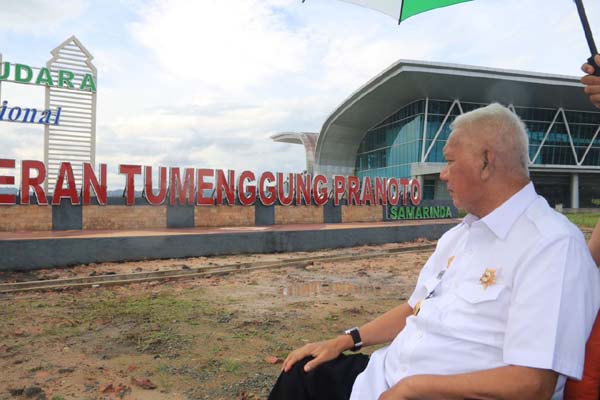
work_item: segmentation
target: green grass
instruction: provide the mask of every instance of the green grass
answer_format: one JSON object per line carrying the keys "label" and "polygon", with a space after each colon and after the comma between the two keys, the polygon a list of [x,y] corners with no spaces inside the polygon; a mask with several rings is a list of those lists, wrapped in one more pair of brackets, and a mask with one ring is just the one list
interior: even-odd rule
{"label": "green grass", "polygon": [[205,308],[205,304],[197,301],[185,299],[180,299],[169,293],[161,293],[157,295],[132,296],[125,299],[120,299],[113,297],[104,297],[86,307],[88,318],[95,320],[129,321],[144,322],[163,323],[177,321],[181,322],[186,320],[192,316],[196,311],[201,311]]}
{"label": "green grass", "polygon": [[600,213],[569,213],[564,215],[572,222],[580,228],[594,228],[600,217]]}
{"label": "green grass", "polygon": [[[79,298],[69,304],[44,304],[38,301],[25,302],[9,305],[9,316],[27,311],[35,318],[38,314],[63,316],[63,318],[46,318],[46,323],[42,324],[41,336],[59,340],[76,337],[105,328],[110,332],[118,326],[118,342],[139,352],[153,354],[175,354],[192,345],[194,338],[189,332],[190,328],[216,313],[205,299],[199,299],[196,292],[192,297],[167,291],[153,294],[135,294],[125,297],[117,297],[112,292],[106,291]],[[4,330],[0,321],[0,333]]]}
{"label": "green grass", "polygon": [[225,371],[229,373],[234,373],[240,370],[242,366],[240,362],[238,360],[228,359],[223,362],[223,363],[221,368]]}

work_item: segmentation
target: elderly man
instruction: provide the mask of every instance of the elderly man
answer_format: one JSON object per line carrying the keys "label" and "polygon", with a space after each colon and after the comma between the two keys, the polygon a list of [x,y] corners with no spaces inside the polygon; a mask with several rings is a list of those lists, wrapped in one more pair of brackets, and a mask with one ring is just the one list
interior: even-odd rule
{"label": "elderly man", "polygon": [[[580,231],[563,216],[552,210],[544,199],[536,194],[528,173],[528,138],[524,125],[516,115],[501,105],[493,104],[457,117],[443,154],[448,162],[441,175],[455,204],[469,213],[460,224],[441,237],[434,252],[423,268],[410,300],[368,323],[330,340],[308,344],[290,353],[283,365],[283,371],[271,393],[270,399],[350,399],[354,400],[457,399],[561,399],[566,377],[581,377],[584,357],[584,346],[600,304],[600,277]],[[364,355],[339,356],[343,351],[392,341],[390,345],[374,352],[369,360]]]}

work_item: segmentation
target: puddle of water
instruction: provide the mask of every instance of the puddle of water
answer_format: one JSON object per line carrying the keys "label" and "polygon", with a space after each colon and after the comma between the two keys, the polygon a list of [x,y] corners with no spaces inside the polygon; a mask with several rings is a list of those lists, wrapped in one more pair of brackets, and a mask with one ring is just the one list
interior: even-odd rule
{"label": "puddle of water", "polygon": [[282,295],[285,297],[311,297],[319,295],[333,295],[368,294],[377,292],[381,290],[381,287],[377,286],[359,285],[348,283],[335,283],[309,282],[311,283],[306,283],[287,286],[282,289]]}

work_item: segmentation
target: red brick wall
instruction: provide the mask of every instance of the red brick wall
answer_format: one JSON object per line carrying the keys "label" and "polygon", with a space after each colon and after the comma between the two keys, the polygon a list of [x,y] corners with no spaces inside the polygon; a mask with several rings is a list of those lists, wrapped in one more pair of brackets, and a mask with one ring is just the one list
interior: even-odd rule
{"label": "red brick wall", "polygon": [[309,206],[275,206],[274,215],[275,224],[318,224],[323,223],[323,207],[311,205]]}
{"label": "red brick wall", "polygon": [[49,206],[27,205],[21,205],[17,206],[0,206],[0,231],[48,231],[52,229],[52,208]]}
{"label": "red brick wall", "polygon": [[128,229],[139,229],[166,228],[166,206],[84,206],[82,213],[82,225],[83,229],[97,230]]}
{"label": "red brick wall", "polygon": [[342,223],[357,222],[378,222],[383,220],[383,206],[348,206],[342,206]]}
{"label": "red brick wall", "polygon": [[255,226],[255,206],[232,206],[224,205],[222,206],[196,206],[194,214],[195,227],[221,227],[244,226]]}

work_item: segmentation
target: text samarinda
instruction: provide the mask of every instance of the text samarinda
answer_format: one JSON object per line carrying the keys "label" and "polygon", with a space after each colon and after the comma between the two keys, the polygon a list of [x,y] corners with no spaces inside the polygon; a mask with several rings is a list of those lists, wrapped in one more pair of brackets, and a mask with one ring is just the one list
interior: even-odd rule
{"label": "text samarinda", "polygon": [[[64,69],[59,69],[55,71],[44,67],[39,69],[38,73],[34,73],[34,68],[24,64],[15,64],[13,69],[10,62],[3,62],[0,66],[0,81],[12,81],[18,83],[26,83],[61,88],[76,89],[84,91],[96,92],[96,85],[93,75],[89,73],[76,73],[72,71]],[[79,84],[75,85],[79,79]]]}
{"label": "text samarinda", "polygon": [[[151,205],[162,205],[168,200],[170,205],[253,205],[258,200],[264,205],[325,205],[330,199],[336,207],[342,203],[350,205],[418,205],[421,201],[421,187],[418,179],[398,178],[363,178],[362,183],[357,176],[333,176],[331,182],[323,175],[312,176],[305,174],[264,172],[258,175],[248,170],[239,173],[218,169],[200,168],[158,167],[158,171],[151,166],[133,165],[119,165],[119,173],[125,177],[125,196],[127,205],[135,205],[136,179],[143,184],[143,198]],[[59,205],[64,197],[74,205],[90,205],[92,190],[99,205],[107,205],[107,164],[99,164],[99,180],[92,164],[82,163],[83,177],[80,187],[76,185],[72,163],[61,162],[55,186],[48,195],[43,188],[47,173],[46,165],[41,161],[23,160],[21,164],[20,205],[30,204],[30,192],[35,196],[39,205]],[[0,194],[0,205],[17,205],[17,196],[12,194]],[[15,170],[16,159],[0,159],[0,170]],[[0,185],[15,185],[15,174],[0,174]],[[153,171],[158,173],[158,182],[153,179]]]}

